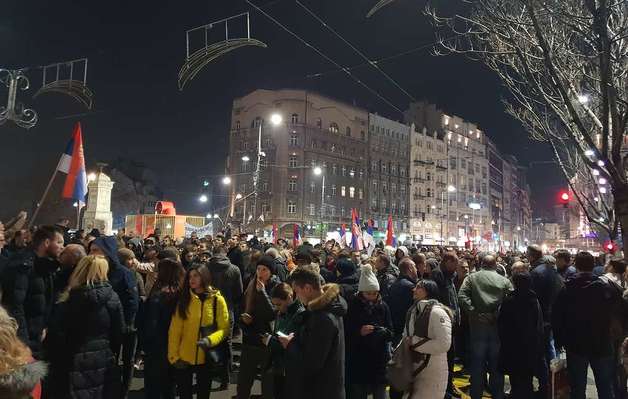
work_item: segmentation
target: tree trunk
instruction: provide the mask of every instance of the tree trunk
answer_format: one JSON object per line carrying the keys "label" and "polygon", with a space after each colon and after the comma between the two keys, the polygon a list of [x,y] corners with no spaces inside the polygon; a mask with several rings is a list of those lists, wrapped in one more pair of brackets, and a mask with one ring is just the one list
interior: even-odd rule
{"label": "tree trunk", "polygon": [[[614,188],[613,192],[614,200],[615,215],[620,224],[621,232],[622,245],[623,255],[625,259],[628,254],[628,185],[624,185],[618,188]],[[616,237],[611,237],[612,239]]]}

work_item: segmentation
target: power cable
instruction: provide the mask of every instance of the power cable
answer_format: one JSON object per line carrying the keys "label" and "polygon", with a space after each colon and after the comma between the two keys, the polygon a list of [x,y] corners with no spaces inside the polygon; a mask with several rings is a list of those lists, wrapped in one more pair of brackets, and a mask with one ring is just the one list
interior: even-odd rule
{"label": "power cable", "polygon": [[357,83],[383,101],[392,108],[400,113],[404,112],[396,106],[390,101],[384,97],[375,90],[370,87],[354,75],[347,69],[324,53],[316,47],[311,44],[273,17],[249,0],[245,0],[248,4],[274,23],[299,41],[307,47],[313,50],[326,60],[345,72],[345,73]]}
{"label": "power cable", "polygon": [[375,63],[370,59],[361,51],[333,28],[327,24],[324,20],[298,0],[295,2],[315,19],[324,27],[335,35],[339,39],[347,45],[357,54],[363,59],[365,60],[367,65],[370,65],[380,72],[388,81],[396,87],[413,102],[417,101],[415,97],[406,90],[394,79],[388,74],[384,71]]}

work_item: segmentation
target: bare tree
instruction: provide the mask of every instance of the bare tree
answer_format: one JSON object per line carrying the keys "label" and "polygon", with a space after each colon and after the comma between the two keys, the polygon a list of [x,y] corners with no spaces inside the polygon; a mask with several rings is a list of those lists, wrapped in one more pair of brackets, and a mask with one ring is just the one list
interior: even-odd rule
{"label": "bare tree", "polygon": [[428,0],[426,12],[435,26],[439,39],[438,54],[465,54],[485,64],[499,76],[510,94],[505,100],[507,112],[520,121],[533,139],[547,142],[555,156],[590,224],[604,230],[614,239],[622,231],[624,252],[628,255],[628,181],[626,173],[628,141],[625,136],[628,119],[627,104],[628,79],[628,0],[461,0],[468,7],[463,13],[448,15],[437,7],[434,0]]}

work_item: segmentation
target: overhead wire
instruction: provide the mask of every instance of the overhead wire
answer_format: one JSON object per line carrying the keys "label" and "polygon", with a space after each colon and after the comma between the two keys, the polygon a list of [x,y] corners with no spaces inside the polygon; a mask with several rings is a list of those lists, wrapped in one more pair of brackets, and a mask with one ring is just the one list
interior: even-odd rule
{"label": "overhead wire", "polygon": [[245,0],[248,4],[289,34],[306,46],[314,51],[323,58],[344,72],[357,83],[391,107],[400,113],[404,112],[389,100],[361,80],[339,63],[308,42],[286,26],[249,0]]}
{"label": "overhead wire", "polygon": [[412,101],[417,102],[416,98],[405,89],[393,78],[376,64],[354,45],[345,38],[310,9],[298,0],[295,2],[323,26],[332,33],[339,39],[347,45],[357,54],[366,61],[367,64],[372,66],[392,84],[397,88]]}

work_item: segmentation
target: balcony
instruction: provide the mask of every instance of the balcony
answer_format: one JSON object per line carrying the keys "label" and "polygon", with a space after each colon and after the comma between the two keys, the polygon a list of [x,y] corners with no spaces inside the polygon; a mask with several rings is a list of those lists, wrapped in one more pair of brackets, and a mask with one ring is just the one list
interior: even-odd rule
{"label": "balcony", "polygon": [[436,164],[436,168],[442,170],[446,170],[448,169],[447,166],[439,165],[441,164]]}
{"label": "balcony", "polygon": [[426,165],[433,165],[434,163],[434,161],[416,160],[413,161],[413,162],[415,166]]}

